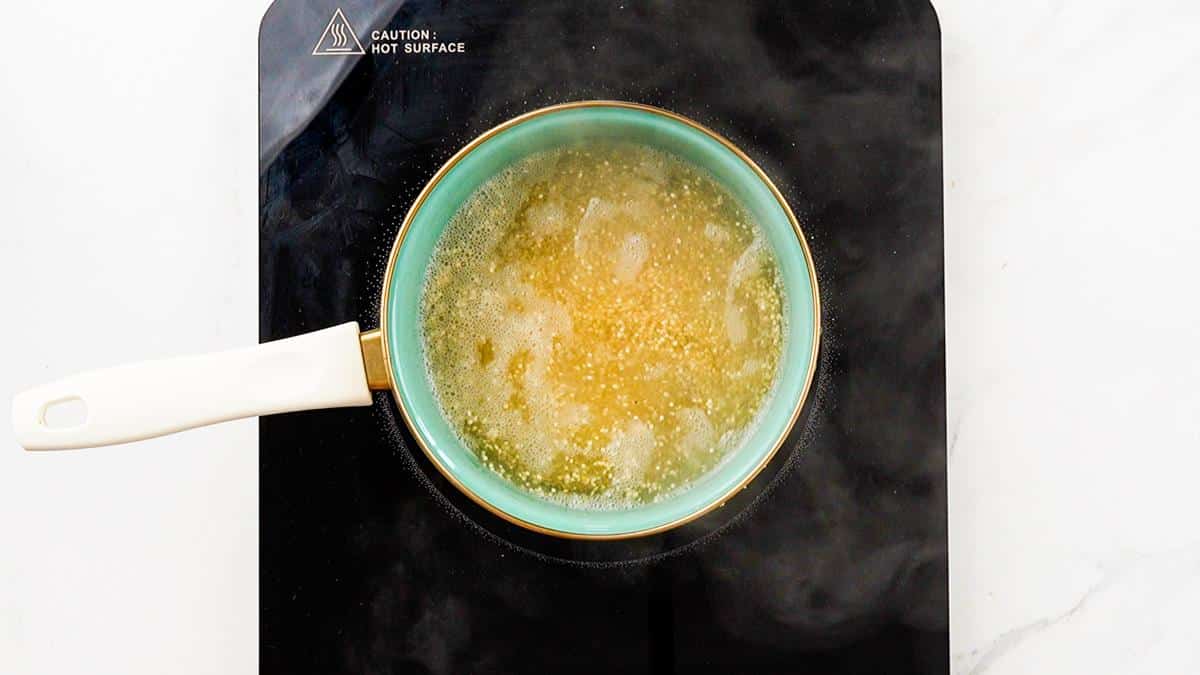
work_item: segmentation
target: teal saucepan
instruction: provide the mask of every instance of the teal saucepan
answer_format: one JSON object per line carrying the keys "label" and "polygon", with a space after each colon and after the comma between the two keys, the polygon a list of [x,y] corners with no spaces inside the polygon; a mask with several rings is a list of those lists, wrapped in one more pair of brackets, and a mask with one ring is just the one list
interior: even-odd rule
{"label": "teal saucepan", "polygon": [[[308,409],[372,405],[371,389],[390,389],[417,443],[451,483],[490,512],[528,529],[554,536],[587,539],[616,539],[652,534],[683,524],[724,503],[765,467],[795,424],[813,379],[819,339],[819,295],[810,253],[794,214],[765,173],[727,139],[680,115],[644,105],[609,101],[583,101],[536,110],[501,124],[467,144],[432,177],[410,208],[392,247],[383,285],[379,329],[362,333],[354,322],[245,349],[134,364],[79,374],[20,393],[13,402],[13,426],[19,442],[29,450],[72,449],[133,441],[238,418]],[[721,463],[681,491],[644,505],[608,510],[573,508],[527,493],[484,466],[454,432],[435,399],[423,356],[419,303],[427,267],[444,228],[463,203],[488,179],[531,154],[586,140],[622,140],[657,148],[702,168],[743,204],[761,227],[776,255],[784,288],[787,335],[773,394],[750,433]]]}

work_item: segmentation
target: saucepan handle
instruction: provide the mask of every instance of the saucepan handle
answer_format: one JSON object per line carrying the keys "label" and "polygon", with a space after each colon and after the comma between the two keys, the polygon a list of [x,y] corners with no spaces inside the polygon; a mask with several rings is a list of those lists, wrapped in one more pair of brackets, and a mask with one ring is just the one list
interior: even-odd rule
{"label": "saucepan handle", "polygon": [[[73,449],[134,441],[244,417],[311,409],[370,405],[372,401],[363,364],[358,325],[352,322],[334,327],[249,348],[133,364],[76,374],[26,391],[14,397],[12,419],[17,441],[28,450]],[[55,420],[54,409],[74,407],[75,420]]]}

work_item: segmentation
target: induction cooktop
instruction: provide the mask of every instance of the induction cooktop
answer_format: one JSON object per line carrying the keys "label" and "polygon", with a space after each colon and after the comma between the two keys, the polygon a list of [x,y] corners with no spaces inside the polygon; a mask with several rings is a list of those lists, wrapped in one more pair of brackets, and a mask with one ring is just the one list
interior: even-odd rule
{"label": "induction cooktop", "polygon": [[277,0],[264,17],[260,39],[260,338],[269,341],[356,319],[365,328],[377,326],[382,277],[393,238],[415,196],[446,160],[476,135],[518,114],[570,100],[611,99],[655,105],[694,119],[733,141],[765,170],[796,212],[812,250],[821,292],[823,324],[815,386],[787,443],[758,478],[723,507],[686,526],[650,537],[614,542],[569,541],[529,532],[491,515],[461,495],[427,460],[410,435],[389,393],[377,392],[375,406],[263,417],[260,428],[260,660],[263,673],[769,672],[774,673],[944,673],[949,671],[942,188],[939,28],[932,8],[923,0],[783,2],[542,0],[538,2]]}

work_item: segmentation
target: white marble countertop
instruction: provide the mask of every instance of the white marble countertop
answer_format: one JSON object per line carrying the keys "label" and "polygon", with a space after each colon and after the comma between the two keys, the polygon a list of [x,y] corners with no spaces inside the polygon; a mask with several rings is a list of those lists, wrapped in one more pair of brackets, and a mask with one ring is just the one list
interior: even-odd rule
{"label": "white marble countertop", "polygon": [[939,4],[943,32],[950,481],[952,660],[954,673],[1200,673],[1200,542],[1198,473],[1200,461],[1200,307],[1193,296],[1200,287],[1200,217],[1195,204],[1200,146],[1200,6],[1193,2],[947,2]]}
{"label": "white marble countertop", "polygon": [[[945,0],[937,3],[943,29],[949,382],[952,662],[954,673],[1200,673],[1200,492],[1195,485],[1200,463],[1200,311],[1192,294],[1200,287],[1200,219],[1194,206],[1200,138],[1200,5],[1191,0],[1132,3],[1119,0]],[[8,32],[7,57],[0,61],[0,180],[6,211],[0,231],[0,285],[7,310],[0,384],[3,395],[58,375],[103,364],[253,343],[256,339],[256,29],[266,2],[169,3],[123,0],[114,4],[25,3],[20,10],[28,30]],[[118,448],[60,455],[31,455],[16,448],[6,414],[0,419],[0,673],[252,673],[257,665],[257,469],[255,421],[244,421]]]}

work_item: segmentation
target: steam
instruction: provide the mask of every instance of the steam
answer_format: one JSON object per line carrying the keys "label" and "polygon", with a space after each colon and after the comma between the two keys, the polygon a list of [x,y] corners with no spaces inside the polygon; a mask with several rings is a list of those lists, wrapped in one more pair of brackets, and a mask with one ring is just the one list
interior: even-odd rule
{"label": "steam", "polygon": [[[931,9],[896,8],[897,15],[876,17],[859,5],[809,12],[778,12],[757,2],[612,4],[609,15],[596,21],[605,31],[580,36],[573,13],[538,11],[509,16],[495,53],[503,55],[504,66],[477,97],[495,107],[481,108],[474,126],[480,129],[537,106],[578,99],[615,98],[662,105],[718,129],[760,163],[796,209],[814,247],[827,322],[823,357],[842,363],[823,385],[826,404],[813,411],[812,434],[768,503],[696,555],[713,607],[739,608],[717,618],[729,635],[767,644],[846,642],[889,620],[936,632],[946,628],[945,472],[941,222],[933,205],[941,187],[936,169],[941,147],[936,98],[926,93],[938,80],[937,31]],[[875,20],[878,29],[849,45],[829,25],[860,26]],[[564,42],[536,50],[523,47],[553,36]],[[722,79],[700,75],[720,71]]]}
{"label": "steam", "polygon": [[[357,534],[365,559],[394,561],[370,571],[367,636],[349,647],[344,659],[352,672],[478,672],[520,662],[518,641],[490,637],[489,618],[502,615],[527,635],[553,633],[575,601],[577,634],[615,629],[596,623],[609,614],[585,611],[599,601],[627,610],[645,591],[652,566],[661,566],[689,592],[704,593],[714,615],[687,619],[714,624],[739,643],[793,649],[854,642],[884,623],[901,623],[922,630],[945,631],[947,619],[942,292],[942,258],[937,165],[940,140],[935,93],[939,63],[932,13],[888,21],[853,3],[813,12],[771,12],[755,3],[649,3],[609,3],[609,15],[582,23],[568,2],[507,15],[486,58],[495,65],[473,99],[476,118],[453,123],[477,131],[541,105],[586,98],[617,98],[662,105],[717,128],[762,165],[796,209],[810,239],[820,276],[826,335],[808,432],[758,507],[675,560],[643,560],[599,570],[526,555],[463,520],[463,514],[422,489],[396,499],[394,513],[379,514]],[[850,41],[829,24],[873,21],[880,27]],[[389,401],[380,406],[397,448],[404,444]],[[637,625],[617,635],[641,635]]]}

